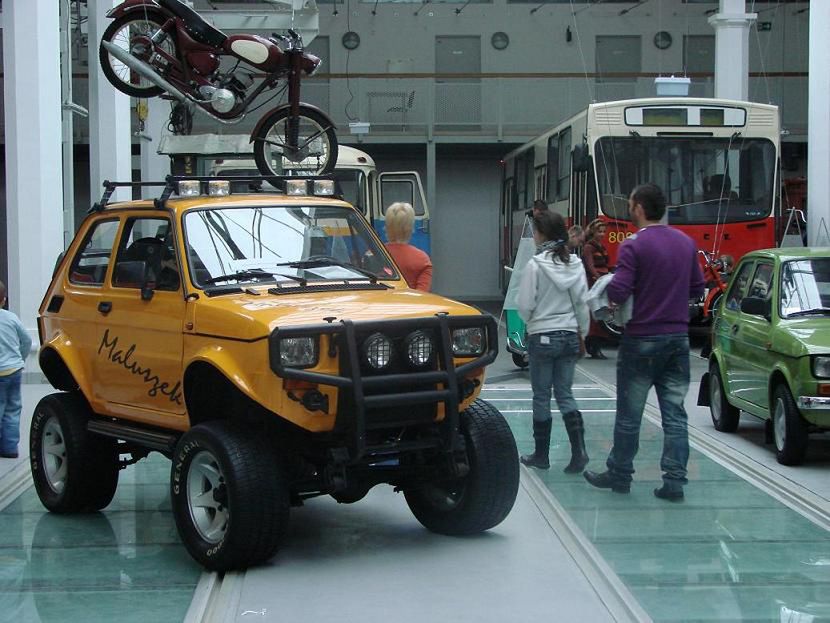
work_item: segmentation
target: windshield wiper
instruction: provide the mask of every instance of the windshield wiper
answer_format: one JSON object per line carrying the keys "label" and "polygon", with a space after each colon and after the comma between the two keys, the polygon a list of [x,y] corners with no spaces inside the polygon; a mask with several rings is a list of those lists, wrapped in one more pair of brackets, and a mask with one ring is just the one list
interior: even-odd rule
{"label": "windshield wiper", "polygon": [[376,284],[378,280],[377,275],[363,268],[347,262],[343,262],[333,259],[324,259],[303,260],[276,264],[278,266],[286,266],[294,268],[299,268],[303,269],[330,266],[336,266],[348,269],[363,275],[369,279],[372,284]]}
{"label": "windshield wiper", "polygon": [[822,307],[798,311],[786,315],[787,318],[791,318],[804,315],[819,314],[825,314],[830,312],[830,308],[826,307]]}
{"label": "windshield wiper", "polygon": [[229,281],[233,280],[237,281],[248,280],[253,280],[270,279],[274,277],[275,273],[270,272],[259,269],[248,269],[232,273],[221,275],[204,280],[203,284],[214,284],[223,281]]}

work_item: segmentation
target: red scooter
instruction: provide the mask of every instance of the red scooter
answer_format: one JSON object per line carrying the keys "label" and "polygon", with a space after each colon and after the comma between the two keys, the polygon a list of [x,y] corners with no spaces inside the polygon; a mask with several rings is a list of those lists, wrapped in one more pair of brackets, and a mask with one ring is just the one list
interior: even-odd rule
{"label": "red scooter", "polygon": [[[267,112],[257,124],[251,136],[257,166],[264,176],[281,176],[293,173],[318,174],[331,172],[336,164],[338,147],[334,124],[328,116],[316,107],[300,102],[300,81],[303,74],[310,76],[319,68],[320,59],[304,51],[301,37],[290,29],[287,36],[275,34],[268,38],[250,34],[227,35],[211,25],[196,12],[178,0],[126,0],[107,14],[113,21],[103,33],[99,56],[104,74],[114,87],[130,96],[145,98],[166,94],[222,123],[237,123],[243,119],[254,100],[264,91],[277,88],[281,81],[287,81],[287,102]],[[255,74],[247,69],[238,69],[242,63],[265,75],[255,87]]]}

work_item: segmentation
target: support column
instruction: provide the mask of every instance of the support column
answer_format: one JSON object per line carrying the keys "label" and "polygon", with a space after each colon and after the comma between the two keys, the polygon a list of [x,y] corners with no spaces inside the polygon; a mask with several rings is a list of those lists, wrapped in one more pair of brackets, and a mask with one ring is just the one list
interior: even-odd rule
{"label": "support column", "polygon": [[10,309],[19,316],[37,345],[36,320],[41,299],[50,281],[57,256],[63,249],[61,143],[61,92],[59,28],[59,4],[53,0],[30,0],[26,2],[7,2],[3,8],[3,34],[5,125],[7,246],[8,252],[8,296]]}
{"label": "support column", "polygon": [[812,2],[810,6],[809,29],[809,90],[808,113],[808,195],[807,223],[808,245],[813,246],[830,246],[830,207],[826,200],[830,193],[830,76],[827,71],[827,60],[830,56],[830,38],[827,34],[830,23],[830,2]]}
{"label": "support column", "polygon": [[[162,134],[165,130],[170,115],[170,103],[157,97],[144,100],[148,108],[147,117],[145,121],[145,126],[140,139],[140,147],[141,181],[163,181],[171,172],[169,156],[157,153]],[[154,187],[144,188],[142,194],[143,198],[155,198],[159,196],[162,188]]]}
{"label": "support column", "polygon": [[[102,34],[111,21],[105,14],[120,1],[116,0],[89,0],[88,9],[89,91],[90,175],[90,195],[93,202],[98,201],[103,190],[102,186],[103,180],[118,181],[130,181],[132,173],[131,154],[130,98],[113,87],[104,76],[99,63],[99,46]],[[131,199],[130,189],[119,189],[112,197],[113,201]]]}
{"label": "support column", "polygon": [[433,140],[426,143],[426,198],[431,217],[436,209],[436,179],[437,175],[436,152],[436,144]]}
{"label": "support column", "polygon": [[746,4],[744,0],[720,0],[720,11],[708,20],[715,30],[716,41],[715,64],[715,97],[736,100],[748,100],[748,80],[749,66],[748,57],[749,31],[752,23],[757,17],[757,13],[745,13]]}

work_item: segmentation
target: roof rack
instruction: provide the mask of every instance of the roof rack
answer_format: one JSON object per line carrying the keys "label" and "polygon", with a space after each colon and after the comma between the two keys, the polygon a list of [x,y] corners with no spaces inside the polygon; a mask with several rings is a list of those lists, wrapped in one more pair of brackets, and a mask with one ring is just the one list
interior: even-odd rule
{"label": "roof rack", "polygon": [[[154,199],[154,208],[159,209],[164,209],[169,198],[177,189],[179,181],[197,181],[206,185],[209,181],[222,180],[232,183],[236,182],[249,183],[252,192],[263,192],[262,187],[264,182],[271,184],[275,189],[285,191],[285,181],[302,179],[309,180],[331,180],[336,182],[333,175],[252,176],[221,175],[209,176],[180,176],[168,175],[163,182],[114,182],[107,180],[103,181],[104,192],[100,201],[96,203],[89,209],[89,213],[101,211],[107,206],[114,191],[120,187],[140,188],[147,187],[164,187],[159,198]],[[337,198],[342,198],[340,194],[335,194]]]}

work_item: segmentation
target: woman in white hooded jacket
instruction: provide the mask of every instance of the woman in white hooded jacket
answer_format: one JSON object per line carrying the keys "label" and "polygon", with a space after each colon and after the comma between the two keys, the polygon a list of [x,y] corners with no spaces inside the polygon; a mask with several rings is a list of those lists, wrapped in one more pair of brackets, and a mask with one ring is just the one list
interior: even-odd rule
{"label": "woman in white hooded jacket", "polygon": [[571,254],[567,245],[568,235],[564,220],[560,215],[547,211],[533,217],[534,237],[538,250],[523,271],[517,300],[519,314],[527,325],[530,373],[533,396],[533,430],[535,452],[521,457],[522,464],[549,470],[549,453],[552,419],[550,406],[551,388],[564,422],[571,446],[571,460],[563,470],[567,473],[581,473],[589,460],[585,446],[583,420],[572,392],[573,377],[577,360],[584,352],[584,338],[589,328],[590,318],[587,302],[587,282],[583,266],[578,256]]}

